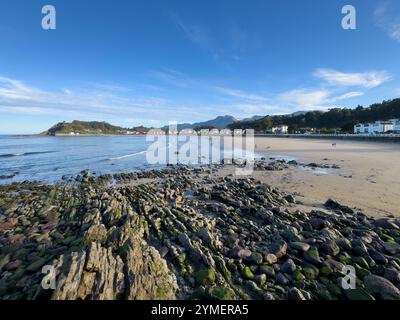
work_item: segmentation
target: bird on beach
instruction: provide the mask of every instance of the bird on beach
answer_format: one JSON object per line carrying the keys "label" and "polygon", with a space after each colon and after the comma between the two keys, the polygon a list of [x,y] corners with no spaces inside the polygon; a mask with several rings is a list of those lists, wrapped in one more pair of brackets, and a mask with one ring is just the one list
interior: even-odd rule
{"label": "bird on beach", "polygon": [[336,143],[332,143],[332,146],[335,147],[336,147],[337,144]]}

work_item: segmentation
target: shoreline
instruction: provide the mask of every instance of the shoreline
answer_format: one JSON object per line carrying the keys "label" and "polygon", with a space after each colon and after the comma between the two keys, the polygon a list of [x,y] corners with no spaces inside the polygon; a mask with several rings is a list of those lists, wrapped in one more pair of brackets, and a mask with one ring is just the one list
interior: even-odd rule
{"label": "shoreline", "polygon": [[[400,159],[400,145],[369,142],[337,141],[334,147],[330,141],[313,139],[288,139],[260,137],[255,137],[255,153],[260,156],[270,157],[290,159],[294,159],[305,164],[314,163],[324,165],[338,165],[339,169],[328,172],[323,168],[291,167],[282,170],[255,172],[251,176],[284,191],[298,195],[304,203],[319,207],[329,198],[334,198],[353,207],[358,207],[369,216],[377,217],[391,215],[400,216],[400,191],[398,187],[398,181],[400,181],[400,163],[394,159]],[[220,176],[230,174],[228,166],[221,170]],[[153,168],[139,169],[133,171],[150,170]],[[10,185],[4,181],[1,185]],[[62,180],[60,176],[58,181]]]}
{"label": "shoreline", "polygon": [[386,143],[400,143],[400,134],[380,135],[373,135],[351,134],[311,134],[307,135],[303,134],[255,134],[255,137],[275,138],[298,139],[311,139],[322,140],[327,139],[325,140],[354,141],[363,142]]}

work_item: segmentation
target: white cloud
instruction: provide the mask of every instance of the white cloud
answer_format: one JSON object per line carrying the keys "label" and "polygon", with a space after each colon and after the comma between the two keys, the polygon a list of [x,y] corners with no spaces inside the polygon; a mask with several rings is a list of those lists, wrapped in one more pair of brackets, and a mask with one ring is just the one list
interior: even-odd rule
{"label": "white cloud", "polygon": [[314,76],[325,81],[326,82],[331,85],[343,87],[356,86],[363,87],[369,89],[376,87],[387,81],[391,78],[389,74],[385,71],[372,71],[357,73],[350,73],[342,72],[331,69],[318,69],[314,72]]}
{"label": "white cloud", "polygon": [[363,92],[349,92],[339,95],[333,95],[330,91],[322,89],[318,90],[297,89],[282,93],[278,97],[279,103],[285,103],[291,106],[299,108],[303,110],[326,109],[331,108],[333,104],[339,101],[349,99],[360,96],[364,94]]}
{"label": "white cloud", "polygon": [[327,90],[315,90],[298,89],[285,92],[279,95],[278,99],[284,103],[294,106],[300,106],[306,108],[310,108],[321,107],[325,103],[326,103],[330,94]]}
{"label": "white cloud", "polygon": [[[158,97],[148,96],[136,96],[134,97],[122,94],[119,88],[108,87],[108,91],[102,86],[103,90],[90,88],[81,88],[76,90],[67,88],[54,92],[46,91],[26,84],[22,81],[4,77],[0,77],[0,112],[37,115],[69,116],[89,118],[90,117],[101,117],[105,119],[111,116],[120,118],[146,116],[149,118],[161,119],[167,110],[174,110],[174,106],[167,99]],[[186,108],[182,108],[182,110],[174,112],[174,115],[188,114],[190,111]]]}

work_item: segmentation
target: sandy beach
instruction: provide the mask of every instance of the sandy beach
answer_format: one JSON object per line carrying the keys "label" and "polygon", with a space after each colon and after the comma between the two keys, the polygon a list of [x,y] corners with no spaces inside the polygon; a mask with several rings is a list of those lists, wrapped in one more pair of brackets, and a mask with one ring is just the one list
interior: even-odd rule
{"label": "sandy beach", "polygon": [[322,205],[329,197],[353,207],[361,209],[365,214],[376,217],[392,215],[400,217],[400,144],[325,140],[256,137],[255,142],[257,152],[266,154],[271,157],[290,156],[301,162],[307,163],[314,162],[320,164],[338,164],[341,169],[317,170],[304,170],[297,168],[291,168],[281,171],[268,171],[256,172],[255,176],[262,181],[277,187],[284,191],[295,193],[301,202],[307,205]]}

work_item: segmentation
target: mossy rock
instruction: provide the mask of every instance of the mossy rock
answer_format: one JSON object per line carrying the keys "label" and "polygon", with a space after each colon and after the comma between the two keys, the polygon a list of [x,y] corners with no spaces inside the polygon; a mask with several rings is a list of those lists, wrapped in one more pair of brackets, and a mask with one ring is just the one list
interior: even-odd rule
{"label": "mossy rock", "polygon": [[262,288],[264,287],[267,281],[267,277],[266,274],[260,274],[256,276],[255,275],[255,280],[258,285]]}
{"label": "mossy rock", "polygon": [[229,271],[230,270],[231,272],[235,272],[237,271],[237,267],[235,263],[235,260],[233,259],[229,259],[226,264],[226,265]]}
{"label": "mossy rock", "polygon": [[326,285],[327,284],[330,282],[329,278],[328,278],[324,276],[319,276],[319,278],[318,278],[320,282]]}
{"label": "mossy rock", "polygon": [[216,278],[215,271],[211,268],[206,268],[201,270],[196,273],[196,280],[198,284],[203,285],[211,285],[215,282]]}
{"label": "mossy rock", "polygon": [[225,279],[230,280],[232,276],[231,272],[228,269],[225,264],[225,262],[222,257],[216,256],[214,259],[216,263],[217,268],[220,272],[225,278]]}
{"label": "mossy rock", "polygon": [[319,270],[316,267],[312,266],[308,266],[303,268],[303,273],[307,279],[312,280],[316,279],[317,278],[319,274]]}
{"label": "mossy rock", "polygon": [[48,259],[42,258],[40,258],[29,265],[26,269],[27,271],[31,272],[35,272],[39,270],[42,266],[46,264],[47,260]]}
{"label": "mossy rock", "polygon": [[367,269],[369,269],[369,265],[365,258],[358,256],[354,257],[353,258],[353,262],[357,263],[360,267]]}
{"label": "mossy rock", "polygon": [[330,282],[326,285],[329,291],[336,296],[340,296],[342,293],[342,291],[340,287],[333,282]]}
{"label": "mossy rock", "polygon": [[348,264],[351,262],[351,257],[346,254],[342,254],[340,255],[339,256],[339,261],[342,263],[347,265]]}
{"label": "mossy rock", "polygon": [[76,240],[76,236],[71,236],[69,237],[68,237],[62,240],[62,244],[67,245],[72,245],[70,244]]}
{"label": "mossy rock", "polygon": [[15,259],[21,259],[21,260],[26,258],[26,257],[30,252],[30,250],[25,248],[23,248],[19,250],[13,255],[14,260]]}
{"label": "mossy rock", "polygon": [[344,236],[348,236],[352,234],[353,229],[350,227],[345,227],[341,232]]}
{"label": "mossy rock", "polygon": [[157,297],[154,299],[159,300],[170,300],[175,298],[175,296],[172,288],[168,285],[161,285],[156,288],[157,293]]}
{"label": "mossy rock", "polygon": [[364,268],[360,268],[362,269],[357,269],[356,272],[357,277],[359,277],[362,281],[366,276],[371,275],[371,272],[368,270]]}
{"label": "mossy rock", "polygon": [[8,279],[8,283],[12,282],[16,282],[22,278],[25,272],[24,267],[20,266]]}
{"label": "mossy rock", "polygon": [[214,287],[211,291],[211,294],[221,300],[231,300],[234,298],[234,294],[233,290],[227,287],[223,286],[216,286],[218,287]]}
{"label": "mossy rock", "polygon": [[387,234],[383,233],[382,232],[381,237],[384,241],[392,242],[390,243],[395,243],[395,239],[391,236]]}
{"label": "mossy rock", "polygon": [[247,279],[251,280],[254,279],[254,275],[252,271],[249,267],[246,266],[243,271],[243,276]]}
{"label": "mossy rock", "polygon": [[293,279],[296,281],[303,281],[305,278],[304,274],[297,270],[295,271],[294,271],[293,275]]}
{"label": "mossy rock", "polygon": [[257,267],[259,266],[253,265],[248,267],[250,268],[250,270],[254,273],[256,273],[259,268]]}
{"label": "mossy rock", "polygon": [[329,276],[332,272],[332,271],[328,266],[325,266],[321,267],[319,271],[322,276]]}

